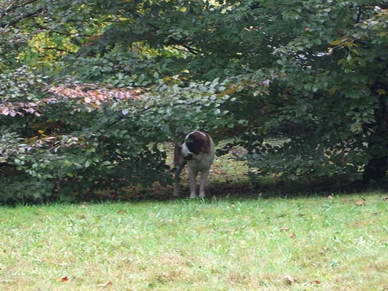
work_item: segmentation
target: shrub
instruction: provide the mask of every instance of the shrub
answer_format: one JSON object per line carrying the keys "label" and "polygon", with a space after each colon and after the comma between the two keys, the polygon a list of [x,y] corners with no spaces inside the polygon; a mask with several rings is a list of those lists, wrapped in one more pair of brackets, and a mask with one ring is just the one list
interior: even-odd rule
{"label": "shrub", "polygon": [[[171,174],[166,163],[166,153],[159,145],[180,138],[183,133],[196,128],[202,128],[210,131],[224,124],[227,119],[219,107],[228,97],[217,97],[215,93],[218,82],[209,84],[192,84],[187,88],[184,95],[177,85],[171,86],[163,84],[140,97],[136,90],[124,98],[102,96],[103,89],[99,90],[88,88],[81,90],[70,89],[65,86],[60,90],[51,90],[43,89],[39,98],[35,98],[33,104],[23,101],[3,103],[6,109],[0,117],[2,132],[0,139],[1,161],[5,168],[14,169],[13,175],[1,174],[0,180],[7,185],[0,194],[0,201],[19,200],[41,200],[50,197],[80,195],[102,189],[116,189],[129,185],[151,186],[154,182],[171,183]],[[207,92],[209,87],[213,87],[213,94]],[[72,92],[68,97],[64,92]],[[10,114],[12,109],[15,113]]]}

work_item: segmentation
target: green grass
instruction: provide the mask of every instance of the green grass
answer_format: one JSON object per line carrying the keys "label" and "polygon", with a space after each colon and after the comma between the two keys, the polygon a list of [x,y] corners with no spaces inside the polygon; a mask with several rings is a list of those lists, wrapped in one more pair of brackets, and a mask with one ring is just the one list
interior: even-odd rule
{"label": "green grass", "polygon": [[[338,193],[338,184],[328,181],[281,183],[275,177],[262,178],[259,185],[252,185],[246,175],[248,169],[243,162],[229,161],[230,154],[217,159],[211,173],[208,199],[203,201],[183,199],[169,200],[173,188],[157,185],[146,193],[130,188],[117,195],[129,202],[119,202],[39,205],[33,206],[0,207],[0,290],[224,290],[388,290],[388,194],[381,191],[368,193],[305,195],[312,193]],[[182,196],[188,196],[187,182],[184,182]],[[135,202],[140,196],[148,198]]]}
{"label": "green grass", "polygon": [[388,286],[388,202],[384,193],[362,193],[366,203],[359,201],[361,194],[287,198],[220,198],[201,201],[181,200],[106,203],[60,204],[33,206],[0,207],[0,290],[180,290],[283,290],[288,288],[294,290],[386,290]]}

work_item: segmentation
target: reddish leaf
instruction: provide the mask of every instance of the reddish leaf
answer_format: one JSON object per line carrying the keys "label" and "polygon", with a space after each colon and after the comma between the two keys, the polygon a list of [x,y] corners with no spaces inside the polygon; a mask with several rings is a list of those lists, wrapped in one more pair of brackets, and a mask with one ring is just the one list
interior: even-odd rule
{"label": "reddish leaf", "polygon": [[57,279],[57,281],[62,282],[66,282],[70,280],[71,279],[67,276],[63,276],[63,277]]}

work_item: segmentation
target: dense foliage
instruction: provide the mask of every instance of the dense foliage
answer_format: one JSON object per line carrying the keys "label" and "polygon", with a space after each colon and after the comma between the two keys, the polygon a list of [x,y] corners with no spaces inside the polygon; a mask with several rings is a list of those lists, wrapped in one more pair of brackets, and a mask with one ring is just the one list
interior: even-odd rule
{"label": "dense foliage", "polygon": [[[47,187],[60,193],[72,186],[79,192],[92,191],[96,188],[138,184],[151,184],[155,181],[168,182],[169,175],[165,165],[165,154],[157,145],[179,138],[184,132],[193,128],[205,128],[219,138],[228,138],[248,149],[247,159],[250,166],[263,175],[275,173],[285,178],[361,173],[365,182],[382,179],[386,175],[388,156],[388,52],[388,5],[383,1],[292,1],[288,0],[212,1],[181,0],[177,1],[100,1],[3,0],[0,4],[0,106],[2,183],[12,186],[11,179],[17,187],[8,186],[1,199],[28,195],[29,190],[21,191],[19,181]],[[101,88],[143,88],[139,98],[109,98],[101,100],[74,93],[71,99],[49,89],[67,83],[76,84],[91,84]],[[267,140],[277,138],[276,144]]]}

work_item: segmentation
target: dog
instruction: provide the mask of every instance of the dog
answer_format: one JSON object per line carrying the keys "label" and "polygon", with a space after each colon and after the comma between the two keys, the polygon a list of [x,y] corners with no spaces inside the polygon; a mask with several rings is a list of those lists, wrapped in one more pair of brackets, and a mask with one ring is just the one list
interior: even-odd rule
{"label": "dog", "polygon": [[175,143],[174,154],[174,167],[175,171],[174,196],[179,196],[180,188],[180,174],[187,163],[190,187],[190,198],[196,198],[196,182],[198,173],[200,173],[199,198],[205,198],[205,189],[210,169],[215,157],[215,150],[214,143],[210,135],[202,131],[196,130],[186,135],[183,144]]}

